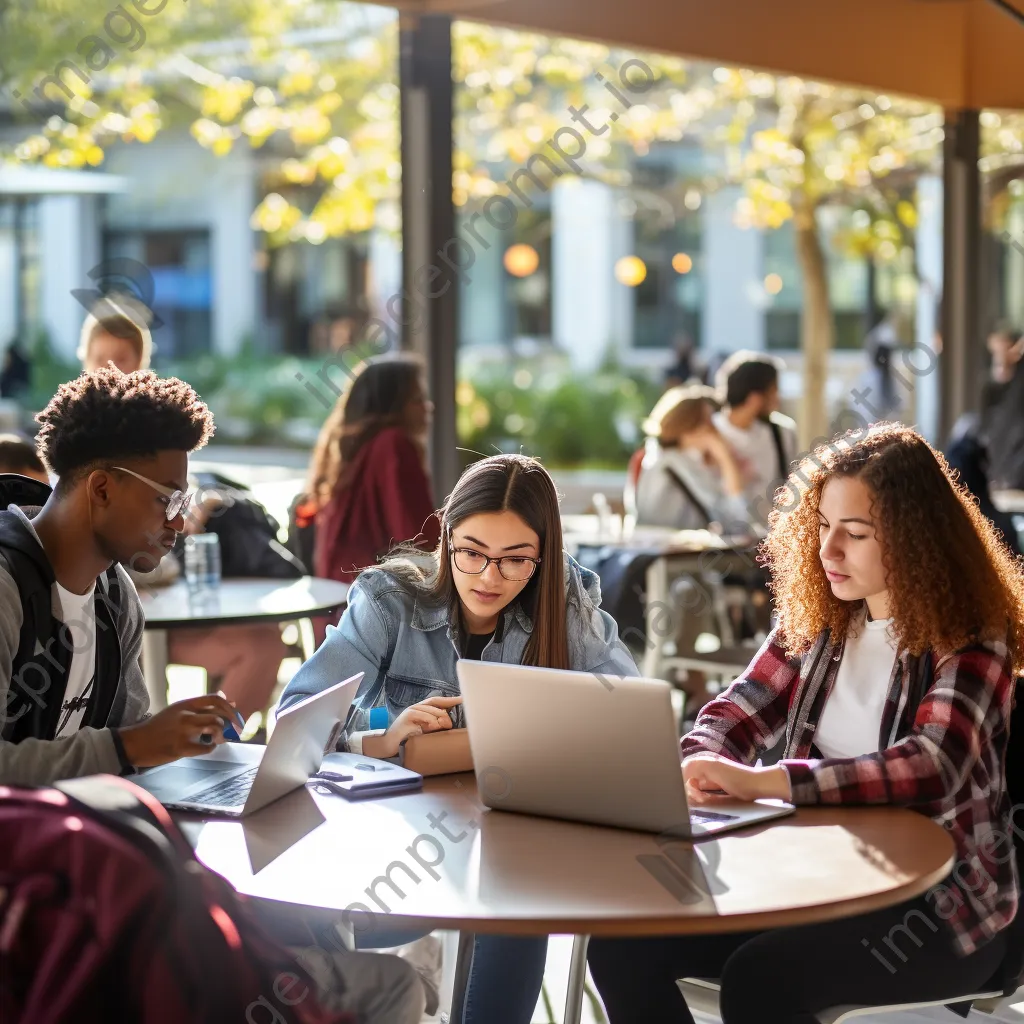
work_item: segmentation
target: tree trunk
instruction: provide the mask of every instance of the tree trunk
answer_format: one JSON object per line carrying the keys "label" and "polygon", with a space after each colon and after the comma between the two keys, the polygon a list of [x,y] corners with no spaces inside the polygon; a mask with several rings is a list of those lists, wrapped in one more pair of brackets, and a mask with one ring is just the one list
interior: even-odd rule
{"label": "tree trunk", "polygon": [[815,217],[815,203],[805,198],[796,206],[794,218],[797,254],[803,278],[803,309],[801,323],[801,345],[803,360],[803,385],[798,423],[798,433],[801,450],[805,450],[817,439],[828,436],[830,422],[827,410],[826,395],[829,355],[834,343],[834,325],[831,311],[827,267]]}

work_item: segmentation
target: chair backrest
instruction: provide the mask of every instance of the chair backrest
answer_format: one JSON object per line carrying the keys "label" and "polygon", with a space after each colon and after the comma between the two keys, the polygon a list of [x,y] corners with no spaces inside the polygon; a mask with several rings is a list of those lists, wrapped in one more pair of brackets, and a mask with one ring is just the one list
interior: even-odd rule
{"label": "chair backrest", "polygon": [[[1024,692],[1019,696],[1014,692],[1005,765],[1008,795],[1011,803],[1011,823],[1019,881],[1024,878],[1024,834],[1018,826],[1024,827]],[[1007,948],[1001,970],[1004,994],[1009,995],[1016,991],[1024,981],[1024,912],[1018,907],[1018,912],[1008,931]]]}
{"label": "chair backrest", "polygon": [[636,515],[636,492],[640,476],[645,449],[641,448],[635,451],[629,459],[623,496],[623,502],[626,513],[630,515]]}
{"label": "chair backrest", "polygon": [[44,505],[52,492],[51,487],[47,484],[28,476],[12,473],[0,473],[0,510],[5,510],[11,503],[20,507],[36,507]]}

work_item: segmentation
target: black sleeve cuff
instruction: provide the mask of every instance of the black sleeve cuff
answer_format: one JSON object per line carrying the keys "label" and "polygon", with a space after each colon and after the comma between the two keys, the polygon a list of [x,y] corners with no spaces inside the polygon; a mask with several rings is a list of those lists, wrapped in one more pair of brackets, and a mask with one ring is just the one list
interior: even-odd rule
{"label": "black sleeve cuff", "polygon": [[138,770],[128,760],[125,751],[124,745],[118,728],[111,728],[110,731],[121,770],[120,772],[121,776],[136,774]]}

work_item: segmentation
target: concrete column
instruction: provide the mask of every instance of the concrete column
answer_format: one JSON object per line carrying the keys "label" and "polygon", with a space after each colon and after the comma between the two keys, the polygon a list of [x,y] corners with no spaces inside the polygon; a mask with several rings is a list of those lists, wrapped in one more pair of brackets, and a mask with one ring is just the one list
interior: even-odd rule
{"label": "concrete column", "polygon": [[[633,346],[633,335],[636,305],[636,289],[619,283],[613,276],[613,283],[609,294],[610,304],[610,343],[619,354]],[[622,193],[613,194],[610,230],[611,237],[612,267],[620,257],[635,253],[635,226],[633,217],[634,203]]]}
{"label": "concrete column", "polygon": [[977,406],[978,392],[981,385],[985,342],[980,330],[979,313],[981,234],[981,198],[979,166],[980,142],[979,114],[977,110],[961,110],[947,116],[943,149],[944,210],[943,335],[940,434],[944,439],[960,415]]}
{"label": "concrete column", "polygon": [[[1018,200],[1011,202],[1006,221],[1006,233],[1003,238],[1006,253],[1003,278],[1003,286],[1005,298],[1005,317],[1019,330],[1024,329],[1024,260],[1024,256],[1018,247],[1024,239],[1024,202]],[[1013,240],[1013,245],[1006,237]]]}
{"label": "concrete column", "polygon": [[369,256],[371,291],[370,299],[371,307],[371,315],[383,319],[397,327],[393,317],[387,311],[387,305],[390,300],[401,292],[402,268],[401,247],[399,241],[387,231],[375,230],[370,233],[369,244]]}
{"label": "concrete column", "polygon": [[916,421],[918,428],[930,443],[940,446],[944,439],[940,435],[940,414],[941,396],[939,360],[935,353],[936,333],[939,328],[938,305],[942,292],[943,270],[943,193],[941,177],[928,175],[919,179],[917,187],[918,224],[916,230],[917,263],[921,277],[917,296],[915,351],[908,359],[913,361],[907,368],[916,380]]}
{"label": "concrete column", "polygon": [[556,182],[552,191],[552,312],[554,341],[570,353],[573,363],[582,370],[592,369],[600,364],[610,345],[625,347],[632,343],[632,313],[635,301],[632,289],[619,283],[614,276],[615,261],[630,252],[632,241],[632,227],[617,204],[615,192],[608,186],[596,181],[565,178]]}
{"label": "concrete column", "polygon": [[238,160],[225,165],[219,177],[222,187],[216,203],[211,205],[210,240],[213,307],[212,314],[212,343],[215,352],[227,355],[237,354],[245,338],[255,329],[257,296],[256,291],[257,277],[254,265],[256,240],[249,223],[252,212],[256,205],[254,168],[249,160]]}
{"label": "concrete column", "polygon": [[762,294],[763,269],[762,236],[755,230],[738,228],[733,221],[736,203],[743,191],[738,188],[727,188],[706,197],[703,238],[703,307],[701,347],[708,352],[748,349],[760,350],[766,347],[764,307],[755,298]]}
{"label": "concrete column", "polygon": [[505,233],[494,231],[481,236],[492,243],[486,250],[479,244],[475,246],[475,260],[471,268],[463,275],[460,291],[459,345],[499,346],[509,341],[506,323],[506,304],[503,297],[504,270],[503,255],[510,242]]}
{"label": "concrete column", "polygon": [[0,357],[10,341],[14,339],[17,328],[16,322],[18,299],[16,291],[17,287],[15,243],[13,227],[4,228],[0,227]]}
{"label": "concrete column", "polygon": [[98,263],[98,243],[94,199],[72,195],[55,195],[42,198],[39,205],[39,253],[42,324],[48,334],[54,353],[68,360],[74,360],[80,331],[86,311],[72,293],[74,289],[90,288],[93,284],[87,273]]}

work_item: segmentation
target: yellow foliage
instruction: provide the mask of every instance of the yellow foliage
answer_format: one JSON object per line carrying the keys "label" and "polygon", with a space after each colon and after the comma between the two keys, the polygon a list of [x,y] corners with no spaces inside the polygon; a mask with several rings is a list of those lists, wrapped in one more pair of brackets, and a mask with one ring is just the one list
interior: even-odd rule
{"label": "yellow foliage", "polygon": [[279,90],[286,98],[311,92],[314,87],[314,75],[308,71],[301,71],[284,75],[279,81]]}
{"label": "yellow foliage", "polygon": [[918,215],[915,206],[907,200],[901,200],[897,205],[896,212],[901,222],[908,228],[912,229],[916,228],[918,221]]}

